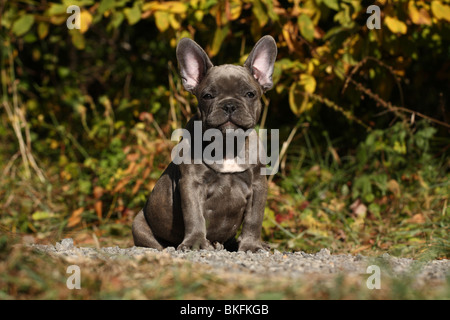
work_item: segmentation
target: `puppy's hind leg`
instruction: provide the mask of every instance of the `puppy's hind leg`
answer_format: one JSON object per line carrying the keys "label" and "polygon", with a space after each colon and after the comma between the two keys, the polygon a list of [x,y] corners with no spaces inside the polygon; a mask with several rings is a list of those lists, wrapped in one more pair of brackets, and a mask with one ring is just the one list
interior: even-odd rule
{"label": "puppy's hind leg", "polygon": [[135,246],[146,247],[162,250],[163,246],[157,241],[144,216],[143,210],[141,210],[136,216],[133,222],[132,226],[132,230],[133,238]]}

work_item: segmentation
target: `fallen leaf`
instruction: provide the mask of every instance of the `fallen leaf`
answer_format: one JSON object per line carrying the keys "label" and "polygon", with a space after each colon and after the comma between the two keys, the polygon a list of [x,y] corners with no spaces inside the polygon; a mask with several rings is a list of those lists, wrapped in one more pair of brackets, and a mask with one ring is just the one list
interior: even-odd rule
{"label": "fallen leaf", "polygon": [[96,202],[94,206],[97,216],[99,220],[102,220],[102,201],[100,200]]}
{"label": "fallen leaf", "polygon": [[409,223],[421,224],[425,223],[426,220],[423,214],[418,213],[419,214],[412,215],[414,216],[406,221]]}
{"label": "fallen leaf", "polygon": [[67,227],[73,227],[79,223],[81,222],[81,216],[84,210],[84,206],[73,211],[71,216],[68,221]]}

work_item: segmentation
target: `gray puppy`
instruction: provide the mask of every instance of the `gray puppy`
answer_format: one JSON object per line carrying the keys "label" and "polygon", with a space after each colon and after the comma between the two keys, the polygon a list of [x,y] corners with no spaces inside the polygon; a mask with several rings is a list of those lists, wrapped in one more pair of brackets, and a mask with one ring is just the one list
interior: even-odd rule
{"label": "gray puppy", "polygon": [[[176,164],[172,161],[157,182],[145,206],[137,215],[133,223],[132,230],[135,245],[160,249],[169,246],[175,246],[179,250],[225,248],[229,250],[254,251],[264,248],[261,238],[261,231],[267,192],[267,179],[260,172],[262,165],[259,161],[255,164],[245,163],[236,165],[226,161],[209,164],[203,161],[189,164],[185,163]],[[179,42],[176,52],[184,88],[196,96],[198,101],[198,112],[188,123],[186,127],[195,143],[200,143],[203,151],[208,144],[194,129],[194,121],[201,121],[202,131],[213,128],[225,133],[231,129],[239,129],[246,130],[254,128],[259,120],[262,110],[261,95],[273,86],[272,75],[277,52],[275,40],[270,36],[264,36],[256,44],[243,66],[228,65],[214,66],[202,48],[192,40],[185,38]],[[241,224],[242,228],[238,240],[235,239]],[[244,145],[248,153],[248,144]]]}

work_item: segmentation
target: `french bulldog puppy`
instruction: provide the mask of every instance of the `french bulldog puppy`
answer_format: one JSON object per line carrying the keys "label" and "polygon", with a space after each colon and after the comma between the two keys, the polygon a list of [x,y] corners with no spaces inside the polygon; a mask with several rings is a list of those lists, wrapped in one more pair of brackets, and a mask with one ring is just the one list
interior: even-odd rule
{"label": "french bulldog puppy", "polygon": [[[225,152],[221,160],[215,162],[199,160],[188,163],[170,163],[156,184],[145,206],[135,217],[132,228],[133,239],[136,246],[156,248],[161,250],[168,246],[174,246],[179,250],[202,249],[223,249],[255,252],[267,248],[261,241],[261,232],[267,193],[267,183],[266,176],[261,174],[262,163],[238,163],[230,161],[239,150],[235,148],[230,158],[230,152]],[[187,38],[180,39],[176,52],[184,88],[196,96],[198,101],[198,112],[188,123],[185,129],[191,134],[191,144],[199,143],[202,151],[210,144],[193,128],[196,122],[202,126],[201,134],[211,128],[224,134],[237,129],[247,130],[253,129],[259,120],[262,110],[261,95],[273,86],[272,75],[277,52],[276,41],[270,36],[264,36],[255,45],[243,66],[229,65],[214,66],[205,52],[196,42]],[[224,147],[231,141],[223,137]],[[249,152],[247,140],[244,145],[245,151]],[[240,229],[240,235],[236,241],[236,235]]]}

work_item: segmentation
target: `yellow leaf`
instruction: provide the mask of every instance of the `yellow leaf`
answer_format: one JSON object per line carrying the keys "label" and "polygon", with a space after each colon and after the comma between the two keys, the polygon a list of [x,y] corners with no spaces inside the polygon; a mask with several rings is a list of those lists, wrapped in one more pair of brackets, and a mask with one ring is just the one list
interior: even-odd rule
{"label": "yellow leaf", "polygon": [[88,11],[84,10],[80,13],[80,31],[83,35],[88,29],[92,22],[92,16]]}
{"label": "yellow leaf", "polygon": [[239,0],[232,0],[229,2],[230,10],[230,17],[228,17],[232,20],[235,20],[239,18],[241,14],[242,6],[242,2]]}
{"label": "yellow leaf", "polygon": [[145,11],[149,11],[153,10],[158,11],[164,11],[176,14],[182,14],[186,13],[187,9],[187,7],[184,3],[177,1],[168,1],[164,2],[152,1],[146,3],[142,6],[142,10]]}
{"label": "yellow leaf", "polygon": [[407,30],[407,27],[405,23],[401,21],[394,17],[386,16],[385,21],[386,24],[390,31],[394,33],[406,34]]}
{"label": "yellow leaf", "polygon": [[202,10],[196,10],[194,14],[195,17],[197,21],[202,21],[203,19],[204,14]]}
{"label": "yellow leaf", "polygon": [[304,87],[305,91],[309,93],[313,93],[315,91],[316,85],[316,81],[314,77],[308,74],[301,74],[300,77],[300,84]]}
{"label": "yellow leaf", "polygon": [[169,13],[169,21],[172,28],[172,29],[177,30],[181,27],[181,24],[179,20],[178,20],[176,15],[171,13],[170,15]]}
{"label": "yellow leaf", "polygon": [[418,10],[415,6],[414,1],[409,1],[408,6],[409,15],[411,19],[414,24],[422,24],[431,25],[431,19],[428,13],[424,8],[420,8],[420,10]]}
{"label": "yellow leaf", "polygon": [[169,13],[165,11],[156,11],[155,14],[155,22],[158,29],[162,32],[166,31],[169,27]]}
{"label": "yellow leaf", "polygon": [[289,90],[289,104],[292,111],[297,116],[311,109],[314,103],[309,101],[309,96],[304,86],[300,81],[292,84]]}
{"label": "yellow leaf", "polygon": [[185,4],[179,1],[169,1],[165,3],[168,4],[170,12],[176,14],[184,14],[187,10],[187,8]]}
{"label": "yellow leaf", "polygon": [[439,1],[432,1],[431,5],[431,9],[433,14],[436,18],[440,20],[442,19],[446,20],[450,22],[450,6],[445,5]]}

